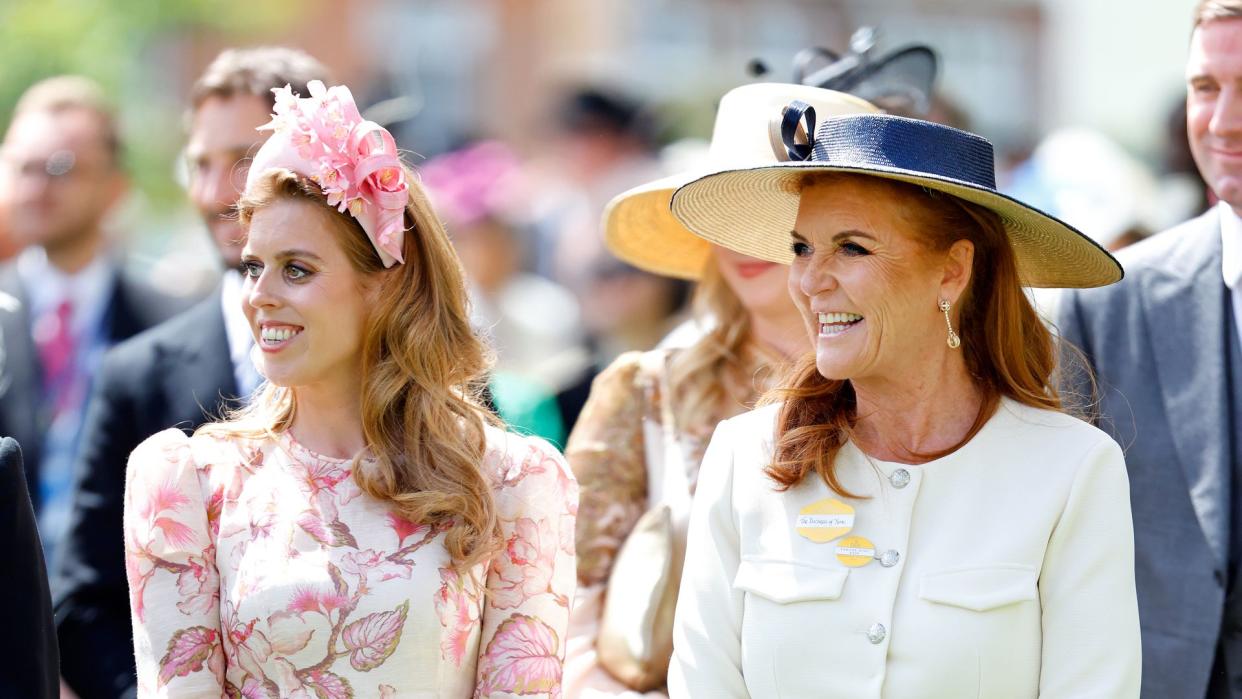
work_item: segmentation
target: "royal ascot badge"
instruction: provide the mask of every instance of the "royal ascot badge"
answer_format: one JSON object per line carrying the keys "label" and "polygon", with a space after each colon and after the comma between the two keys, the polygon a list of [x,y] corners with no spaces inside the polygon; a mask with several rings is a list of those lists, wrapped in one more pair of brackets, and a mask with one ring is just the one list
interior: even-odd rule
{"label": "royal ascot badge", "polygon": [[818,501],[807,506],[800,511],[796,523],[796,532],[814,543],[827,543],[850,532],[854,525],[855,516],[853,507],[835,498],[831,498]]}
{"label": "royal ascot badge", "polygon": [[858,536],[853,536],[841,540],[836,547],[835,553],[839,561],[846,566],[853,568],[865,566],[876,558],[875,546],[868,539]]}

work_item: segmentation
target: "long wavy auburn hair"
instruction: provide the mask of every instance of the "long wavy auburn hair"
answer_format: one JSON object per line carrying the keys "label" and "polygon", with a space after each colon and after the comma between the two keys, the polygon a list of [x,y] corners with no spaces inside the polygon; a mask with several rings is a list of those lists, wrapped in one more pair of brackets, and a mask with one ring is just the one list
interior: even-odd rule
{"label": "long wavy auburn hair", "polygon": [[[445,232],[412,174],[406,171],[411,190],[405,212],[404,263],[387,270],[356,219],[329,206],[321,189],[312,180],[288,170],[273,170],[246,192],[238,205],[239,219],[247,227],[255,211],[283,199],[300,199],[320,204],[348,259],[360,274],[379,276],[377,300],[368,317],[362,351],[361,418],[367,449],[353,463],[353,477],[363,492],[387,503],[406,520],[446,528],[445,543],[455,565],[464,570],[500,550],[502,539],[490,478],[482,471],[486,424],[497,424],[478,398],[492,358],[470,325],[464,273]],[[295,390],[266,384],[244,409],[231,413],[226,421],[201,427],[202,432],[261,438],[290,428],[296,409]]]}
{"label": "long wavy auburn hair", "polygon": [[753,356],[759,352],[753,344],[754,340],[749,315],[738,296],[729,286],[711,259],[695,289],[692,302],[696,318],[714,324],[694,345],[684,351],[675,353],[669,363],[669,377],[670,389],[676,398],[673,408],[675,423],[684,428],[709,425],[753,406],[745,404],[764,380],[755,372],[776,371],[775,367],[757,366]]}
{"label": "long wavy auburn hair", "polygon": [[[1034,407],[1062,411],[1062,402],[1053,378],[1057,365],[1057,341],[1038,315],[1022,289],[1016,259],[1000,218],[992,211],[949,195],[910,184],[860,175],[815,172],[799,182],[799,191],[815,186],[836,184],[851,178],[865,178],[869,186],[886,191],[914,224],[912,232],[930,253],[944,253],[958,240],[966,239],[975,245],[970,281],[957,303],[958,319],[955,325],[962,339],[960,348],[969,374],[983,394],[983,403],[969,431],[959,443],[937,452],[908,454],[915,459],[935,459],[953,452],[972,439],[996,411],[1003,396]],[[834,492],[846,497],[856,497],[842,486],[834,469],[837,453],[852,436],[858,418],[855,392],[849,380],[830,380],[820,375],[813,352],[800,360],[764,402],[784,401],[779,413],[773,463],[765,469],[781,491],[795,486],[811,473],[817,474]]]}

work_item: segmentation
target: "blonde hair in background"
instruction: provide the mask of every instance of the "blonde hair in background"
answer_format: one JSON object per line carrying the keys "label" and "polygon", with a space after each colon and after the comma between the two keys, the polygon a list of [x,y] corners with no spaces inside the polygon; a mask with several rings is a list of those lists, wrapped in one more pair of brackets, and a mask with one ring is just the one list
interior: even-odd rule
{"label": "blonde hair in background", "polygon": [[669,365],[669,388],[677,398],[672,407],[676,422],[681,430],[719,417],[719,407],[731,400],[741,407],[751,391],[738,395],[730,392],[730,378],[745,372],[747,343],[751,341],[751,326],[749,316],[741,301],[719,272],[713,255],[708,261],[702,277],[695,290],[692,302],[695,314],[701,320],[715,320],[712,328],[691,347],[675,354]]}
{"label": "blonde hair in background", "polygon": [[[380,276],[378,300],[367,321],[362,353],[361,415],[369,460],[355,459],[353,473],[360,490],[386,503],[409,521],[445,527],[445,544],[456,566],[463,570],[499,551],[502,541],[490,477],[482,471],[486,424],[496,422],[477,397],[492,358],[470,325],[464,275],[446,234],[419,185],[412,184],[405,214],[406,233],[403,245],[405,263],[387,270],[356,219],[329,206],[320,188],[307,178],[287,170],[273,170],[244,194],[238,206],[241,223],[247,227],[255,211],[280,199],[300,199],[319,205],[351,262],[360,273]],[[258,439],[288,429],[295,417],[295,390],[265,384],[247,407],[228,415],[228,420],[203,426],[199,433]],[[407,170],[408,182],[417,182]]]}

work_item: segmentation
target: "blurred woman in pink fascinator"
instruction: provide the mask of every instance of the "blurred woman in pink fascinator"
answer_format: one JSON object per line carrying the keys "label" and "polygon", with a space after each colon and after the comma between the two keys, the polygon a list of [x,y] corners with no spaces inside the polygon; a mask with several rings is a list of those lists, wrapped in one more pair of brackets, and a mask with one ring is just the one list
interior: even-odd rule
{"label": "blurred woman in pink fascinator", "polygon": [[487,413],[476,396],[489,359],[470,326],[462,269],[437,218],[386,130],[362,118],[348,89],[312,82],[306,98],[278,89],[271,137],[252,162],[238,213],[246,230],[244,308],[256,341],[256,364],[267,380],[246,408],[187,437],[175,428],[150,437],[131,455],[125,506],[125,540],[140,696],[387,697],[560,696],[561,668],[574,576],[573,530],[577,504],[577,487],[560,456],[543,441],[507,433]]}

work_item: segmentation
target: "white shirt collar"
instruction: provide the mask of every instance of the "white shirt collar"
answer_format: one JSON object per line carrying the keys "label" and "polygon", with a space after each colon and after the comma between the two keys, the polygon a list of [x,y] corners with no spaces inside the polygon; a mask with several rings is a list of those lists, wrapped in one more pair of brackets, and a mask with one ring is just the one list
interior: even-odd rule
{"label": "white shirt collar", "polygon": [[223,314],[231,361],[235,366],[250,361],[249,354],[253,341],[250,325],[244,314],[243,308],[242,289],[243,281],[240,273],[235,270],[229,270],[223,275],[221,297]]}
{"label": "white shirt collar", "polygon": [[42,247],[30,246],[19,255],[16,262],[17,272],[30,306],[30,317],[32,322],[68,300],[73,308],[71,325],[74,333],[80,337],[94,330],[111,300],[111,287],[116,282],[117,269],[107,254],[98,255],[83,269],[70,275],[51,263]]}
{"label": "white shirt collar", "polygon": [[227,270],[222,280],[221,297],[226,334],[236,385],[241,395],[248,396],[256,389],[263,379],[257,368],[253,335],[244,311],[243,280],[241,273],[236,270]]}
{"label": "white shirt collar", "polygon": [[1219,203],[1222,241],[1222,276],[1227,287],[1236,291],[1242,287],[1242,217],[1230,206],[1223,201]]}

